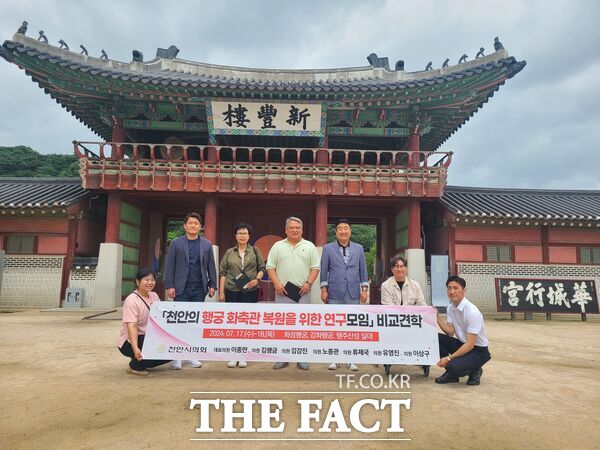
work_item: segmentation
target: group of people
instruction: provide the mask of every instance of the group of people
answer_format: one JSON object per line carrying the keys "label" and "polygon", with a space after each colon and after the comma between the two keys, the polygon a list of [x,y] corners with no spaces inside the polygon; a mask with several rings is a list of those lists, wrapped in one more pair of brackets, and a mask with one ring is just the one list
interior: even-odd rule
{"label": "group of people", "polygon": [[[203,302],[206,296],[213,297],[218,288],[218,301],[255,304],[259,299],[259,282],[267,272],[274,286],[276,303],[310,303],[310,294],[313,284],[319,279],[321,301],[333,305],[358,304],[367,302],[369,286],[364,249],[360,244],[351,241],[352,228],[349,220],[341,219],[335,223],[336,240],[324,246],[321,258],[314,244],[303,238],[303,223],[299,217],[287,217],[285,225],[286,238],[275,243],[270,250],[266,263],[259,249],[250,244],[252,226],[246,223],[239,223],[233,228],[236,245],[226,251],[220,262],[218,279],[211,242],[200,236],[201,218],[197,213],[189,213],[184,220],[185,235],[173,240],[167,253],[165,283],[168,297],[174,301]],[[466,281],[460,277],[450,276],[446,284],[450,302],[445,320],[438,315],[438,324],[443,333],[439,334],[440,361],[436,364],[447,371],[434,381],[441,384],[458,382],[460,377],[468,376],[467,385],[479,385],[482,372],[481,368],[490,358],[487,335],[482,316],[477,307],[466,299]],[[169,362],[142,359],[142,349],[150,305],[160,299],[153,291],[157,276],[151,269],[142,269],[136,276],[137,289],[125,299],[119,345],[120,352],[130,358],[128,373],[136,375],[148,375],[147,369]],[[381,303],[387,305],[414,305],[427,306],[422,290],[418,282],[407,277],[407,260],[398,254],[390,260],[392,276],[381,285]],[[247,361],[229,361],[228,368],[247,367]],[[181,369],[183,361],[171,361],[172,369]],[[298,369],[309,370],[308,362],[297,362]],[[272,368],[281,369],[287,366],[288,362],[276,362]],[[202,361],[186,361],[192,367],[202,367]],[[347,368],[356,371],[359,367],[351,362]],[[327,368],[334,371],[339,366],[332,362]],[[425,376],[429,376],[429,366],[422,366]]]}

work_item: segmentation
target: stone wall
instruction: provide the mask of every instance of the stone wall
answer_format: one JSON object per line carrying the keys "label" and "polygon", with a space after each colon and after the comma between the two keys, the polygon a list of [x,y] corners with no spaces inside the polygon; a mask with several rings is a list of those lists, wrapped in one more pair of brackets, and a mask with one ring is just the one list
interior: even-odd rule
{"label": "stone wall", "polygon": [[0,307],[11,308],[52,308],[60,306],[60,294],[63,262],[65,256],[33,256],[7,255],[5,259],[3,276],[0,294]]}
{"label": "stone wall", "polygon": [[79,270],[71,270],[70,274],[68,288],[81,288],[85,291],[83,307],[86,308],[94,309],[94,297],[96,274],[95,266],[94,268]]}

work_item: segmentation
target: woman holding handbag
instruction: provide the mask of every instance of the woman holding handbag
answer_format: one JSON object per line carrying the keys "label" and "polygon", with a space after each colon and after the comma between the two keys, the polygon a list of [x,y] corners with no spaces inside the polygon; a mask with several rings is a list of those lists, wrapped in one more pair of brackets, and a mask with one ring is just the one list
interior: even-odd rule
{"label": "woman holding handbag", "polygon": [[130,359],[129,367],[127,373],[140,376],[145,376],[150,373],[146,370],[169,362],[168,360],[145,360],[142,356],[142,350],[151,304],[160,300],[157,294],[153,292],[156,282],[156,274],[151,269],[143,268],[138,271],[135,281],[138,288],[126,298],[123,305],[123,311],[122,322],[118,344],[119,350],[122,354]]}
{"label": "woman holding handbag", "polygon": [[[219,301],[238,303],[254,303],[258,301],[260,279],[264,276],[266,269],[264,259],[259,249],[249,244],[251,234],[253,230],[251,225],[244,223],[234,225],[234,233],[237,245],[227,250],[219,265]],[[248,364],[244,361],[230,361],[227,367],[232,368],[239,367],[244,369]]]}

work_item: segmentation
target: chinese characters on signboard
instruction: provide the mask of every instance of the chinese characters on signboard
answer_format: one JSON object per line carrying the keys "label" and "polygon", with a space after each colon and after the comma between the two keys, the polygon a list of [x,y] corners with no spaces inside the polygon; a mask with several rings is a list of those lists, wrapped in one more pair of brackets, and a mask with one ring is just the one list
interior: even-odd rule
{"label": "chinese characters on signboard", "polygon": [[325,106],[320,103],[304,103],[264,101],[253,101],[235,99],[226,101],[213,101],[207,102],[207,113],[209,133],[213,135],[252,135],[295,136],[309,136],[320,137],[324,136],[325,120]]}
{"label": "chinese characters on signboard", "polygon": [[595,283],[591,280],[522,279],[516,278],[496,278],[496,288],[498,307],[498,311],[507,312],[531,312],[554,313],[574,313],[578,314],[589,313],[599,313],[597,294]]}

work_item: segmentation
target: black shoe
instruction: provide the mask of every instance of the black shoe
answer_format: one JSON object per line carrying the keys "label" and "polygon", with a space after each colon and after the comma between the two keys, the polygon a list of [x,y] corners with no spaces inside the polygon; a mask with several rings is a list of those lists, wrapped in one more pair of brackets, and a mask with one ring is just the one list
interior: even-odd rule
{"label": "black shoe", "polygon": [[435,378],[435,383],[440,384],[444,384],[456,382],[459,382],[459,378],[453,375],[451,375],[447,370],[444,374],[439,377]]}
{"label": "black shoe", "polygon": [[424,377],[429,377],[430,371],[430,366],[428,365],[425,365],[421,366],[423,371]]}
{"label": "black shoe", "polygon": [[467,385],[473,386],[480,385],[480,380],[483,372],[482,368],[480,368],[474,372],[470,375],[469,376],[467,383]]}

